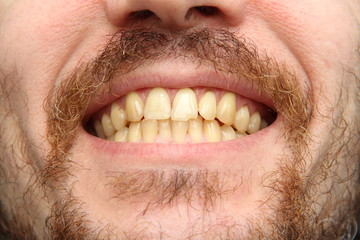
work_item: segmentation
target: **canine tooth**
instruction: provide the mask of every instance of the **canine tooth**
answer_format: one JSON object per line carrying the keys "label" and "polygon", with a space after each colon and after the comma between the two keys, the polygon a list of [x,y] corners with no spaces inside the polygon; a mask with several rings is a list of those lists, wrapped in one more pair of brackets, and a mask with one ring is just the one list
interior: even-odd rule
{"label": "canine tooth", "polygon": [[221,141],[221,133],[220,126],[217,120],[205,120],[203,124],[204,131],[204,135],[208,142],[217,142]]}
{"label": "canine tooth", "polygon": [[217,119],[218,119],[223,123],[227,125],[232,125],[234,121],[234,117],[236,112],[236,96],[234,93],[228,92],[224,94],[224,95],[219,102],[217,106]]}
{"label": "canine tooth", "polygon": [[202,141],[203,137],[203,120],[201,116],[199,116],[195,119],[193,119],[189,120],[189,123],[188,132],[191,138],[194,143],[198,143]]}
{"label": "canine tooth", "polygon": [[140,142],[142,138],[141,131],[140,122],[131,122],[129,126],[128,135],[128,142]]}
{"label": "canine tooth", "polygon": [[104,114],[103,113],[102,119],[101,121],[104,133],[106,137],[108,137],[112,136],[115,132],[115,130],[111,122],[111,120],[109,116],[110,115]]}
{"label": "canine tooth", "polygon": [[98,120],[96,120],[94,124],[94,128],[97,135],[97,137],[104,139],[106,138],[102,125],[102,123]]}
{"label": "canine tooth", "polygon": [[144,118],[147,119],[156,119],[158,120],[167,119],[170,117],[171,105],[169,97],[167,92],[163,88],[157,87],[158,88],[154,88],[150,91],[145,104],[144,114]]}
{"label": "canine tooth", "polygon": [[139,121],[141,120],[143,116],[144,104],[139,95],[135,92],[130,92],[130,93],[126,95],[125,106],[125,110],[127,115],[128,121]]}
{"label": "canine tooth", "polygon": [[208,90],[200,100],[199,103],[199,114],[206,120],[214,120],[216,116],[216,97],[214,93],[215,92],[209,91]]}
{"label": "canine tooth", "polygon": [[171,140],[172,136],[170,120],[159,120],[158,122],[159,134],[160,138],[164,140]]}
{"label": "canine tooth", "polygon": [[220,127],[221,131],[222,141],[226,141],[235,139],[237,137],[235,132],[233,128],[232,127],[227,125],[224,125]]}
{"label": "canine tooth", "polygon": [[193,119],[197,118],[198,114],[198,108],[197,103],[196,96],[193,90],[189,88],[183,88],[185,89],[181,89],[177,92],[173,101],[172,107],[171,118],[172,120],[181,121],[188,121],[189,119]]}
{"label": "canine tooth", "polygon": [[172,121],[171,123],[172,133],[173,139],[175,143],[184,143],[188,128],[188,121]]}
{"label": "canine tooth", "polygon": [[111,106],[111,113],[110,115],[111,121],[113,125],[116,130],[119,130],[125,127],[127,123],[127,118],[126,113],[117,103],[113,103]]}
{"label": "canine tooth", "polygon": [[157,120],[149,119],[143,119],[141,123],[141,128],[143,141],[147,143],[153,143],[155,140],[158,133],[158,125]]}
{"label": "canine tooth", "polygon": [[261,121],[261,117],[259,113],[257,112],[256,112],[252,114],[250,118],[249,125],[247,131],[249,134],[257,132],[260,128]]}
{"label": "canine tooth", "polygon": [[260,129],[263,129],[267,127],[268,125],[268,123],[264,120],[263,119],[261,120]]}
{"label": "canine tooth", "polygon": [[129,129],[126,127],[123,128],[115,133],[114,141],[119,142],[127,142],[128,137],[128,133]]}
{"label": "canine tooth", "polygon": [[247,129],[249,124],[250,118],[250,113],[248,107],[249,106],[243,106],[236,112],[234,122],[234,126],[238,131],[242,133],[246,132]]}

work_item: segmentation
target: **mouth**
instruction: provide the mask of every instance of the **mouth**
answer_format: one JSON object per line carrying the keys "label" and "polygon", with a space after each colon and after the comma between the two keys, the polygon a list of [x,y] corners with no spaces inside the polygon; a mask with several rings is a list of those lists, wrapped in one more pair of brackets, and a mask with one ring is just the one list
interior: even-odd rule
{"label": "mouth", "polygon": [[215,73],[190,74],[174,77],[174,74],[164,75],[151,75],[147,77],[139,77],[123,80],[111,87],[111,97],[107,96],[90,105],[84,125],[86,132],[104,143],[112,143],[132,145],[150,144],[191,145],[199,145],[207,143],[214,143],[236,141],[253,136],[269,127],[275,122],[277,115],[270,100],[266,96],[262,96],[251,87],[237,80],[226,78]]}

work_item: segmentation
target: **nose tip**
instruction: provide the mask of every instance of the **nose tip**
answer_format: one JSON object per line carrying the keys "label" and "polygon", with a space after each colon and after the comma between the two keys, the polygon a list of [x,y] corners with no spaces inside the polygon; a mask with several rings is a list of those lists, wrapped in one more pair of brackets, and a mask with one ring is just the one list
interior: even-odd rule
{"label": "nose tip", "polygon": [[216,16],[221,16],[221,12],[217,5],[211,2],[212,1],[218,2],[218,0],[200,0],[196,1],[188,0],[125,0],[121,1],[117,0],[109,0],[107,3],[107,13],[109,18],[113,25],[120,27],[138,25],[147,23],[152,25],[155,24],[163,28],[165,27],[169,29],[184,29],[193,27],[206,19],[212,18]]}

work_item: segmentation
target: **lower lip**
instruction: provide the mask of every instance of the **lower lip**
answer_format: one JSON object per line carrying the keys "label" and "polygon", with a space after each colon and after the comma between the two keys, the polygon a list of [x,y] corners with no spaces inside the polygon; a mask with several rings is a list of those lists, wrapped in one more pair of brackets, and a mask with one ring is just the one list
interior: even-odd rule
{"label": "lower lip", "polygon": [[211,143],[185,144],[163,143],[121,143],[104,140],[89,134],[82,127],[80,134],[80,142],[88,143],[91,150],[92,154],[96,154],[102,157],[103,164],[111,166],[112,164],[117,165],[126,158],[127,164],[142,165],[147,164],[163,166],[166,165],[188,166],[201,167],[207,167],[213,161],[221,162],[225,160],[227,165],[233,161],[238,161],[239,157],[248,157],[250,161],[259,154],[259,146],[269,148],[263,144],[269,144],[268,138],[272,136],[276,133],[276,129],[280,129],[279,122],[281,122],[278,117],[275,122],[268,127],[260,131],[242,138],[238,138],[230,141]]}

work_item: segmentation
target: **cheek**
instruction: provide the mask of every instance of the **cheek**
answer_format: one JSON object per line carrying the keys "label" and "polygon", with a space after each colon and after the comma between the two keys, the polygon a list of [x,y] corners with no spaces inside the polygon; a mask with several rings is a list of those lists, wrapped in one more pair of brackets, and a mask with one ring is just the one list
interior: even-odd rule
{"label": "cheek", "polygon": [[45,131],[46,127],[45,122],[46,116],[44,110],[44,101],[49,93],[56,83],[58,77],[62,77],[61,73],[79,47],[83,42],[87,28],[101,17],[100,11],[101,7],[97,1],[46,1],[42,0],[24,1],[15,1],[0,12],[4,14],[0,18],[0,63],[1,71],[13,76],[5,79],[5,85],[11,87],[11,101],[13,110],[17,113],[19,120],[23,128],[34,142],[44,142],[40,139],[45,136]]}

